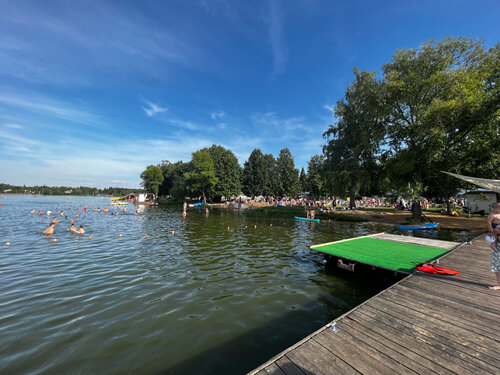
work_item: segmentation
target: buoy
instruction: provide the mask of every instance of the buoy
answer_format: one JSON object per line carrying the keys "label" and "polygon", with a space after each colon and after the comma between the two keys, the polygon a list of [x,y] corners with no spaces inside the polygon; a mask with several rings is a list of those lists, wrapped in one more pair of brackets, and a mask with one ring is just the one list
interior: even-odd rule
{"label": "buoy", "polygon": [[93,237],[89,236],[88,240],[92,240],[92,238]]}
{"label": "buoy", "polygon": [[173,234],[171,235],[175,235],[175,231],[170,232]]}
{"label": "buoy", "polygon": [[121,234],[119,234],[119,237],[123,237],[123,235]]}
{"label": "buoy", "polygon": [[10,246],[10,242],[6,242],[5,244],[6,246]]}
{"label": "buoy", "polygon": [[52,242],[57,242],[57,239],[53,239]]}

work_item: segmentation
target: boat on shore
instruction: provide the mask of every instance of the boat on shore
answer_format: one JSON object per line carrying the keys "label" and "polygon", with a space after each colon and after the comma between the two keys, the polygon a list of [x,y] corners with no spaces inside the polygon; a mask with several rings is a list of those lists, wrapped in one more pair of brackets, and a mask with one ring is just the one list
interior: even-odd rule
{"label": "boat on shore", "polygon": [[408,225],[400,225],[399,224],[398,229],[403,230],[424,230],[437,228],[438,224],[436,223],[425,223],[427,224]]}

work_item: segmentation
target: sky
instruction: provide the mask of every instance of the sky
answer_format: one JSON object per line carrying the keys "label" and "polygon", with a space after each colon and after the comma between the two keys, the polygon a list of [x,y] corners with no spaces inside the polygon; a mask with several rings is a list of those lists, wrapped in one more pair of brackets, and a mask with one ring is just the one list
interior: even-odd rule
{"label": "sky", "polygon": [[114,186],[136,188],[140,186],[140,174],[147,165],[190,160],[193,152],[213,144],[221,145],[233,151],[242,166],[254,148],[278,156],[280,149],[287,147],[292,153],[297,168],[306,167],[311,155],[320,154],[325,141],[322,135],[334,121],[332,109],[354,77],[353,68],[378,72],[398,49],[418,48],[425,41],[460,36],[482,39],[487,49],[500,41],[500,2],[487,0],[413,1],[256,0],[84,1],[20,1],[0,0],[0,182],[17,185],[82,186],[102,187]]}

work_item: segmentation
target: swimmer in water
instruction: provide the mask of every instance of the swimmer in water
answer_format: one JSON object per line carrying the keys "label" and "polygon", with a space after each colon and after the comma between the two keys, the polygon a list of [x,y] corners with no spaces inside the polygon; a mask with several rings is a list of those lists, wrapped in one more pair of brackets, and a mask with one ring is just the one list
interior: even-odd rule
{"label": "swimmer in water", "polygon": [[55,225],[54,223],[50,223],[49,227],[43,232],[46,235],[52,235],[54,231],[54,227]]}
{"label": "swimmer in water", "polygon": [[53,218],[51,223],[53,223],[54,224],[59,222],[60,221],[56,218],[58,217],[55,217]]}
{"label": "swimmer in water", "polygon": [[76,233],[80,234],[84,234],[85,232],[84,227],[83,229],[83,224],[82,226],[81,224],[79,229]]}
{"label": "swimmer in water", "polygon": [[73,232],[77,232],[77,228],[75,226],[73,222],[68,230],[69,231]]}
{"label": "swimmer in water", "polygon": [[35,214],[35,210],[33,208],[30,212],[31,214]]}
{"label": "swimmer in water", "polygon": [[71,219],[70,224],[74,224],[75,223],[75,219]]}

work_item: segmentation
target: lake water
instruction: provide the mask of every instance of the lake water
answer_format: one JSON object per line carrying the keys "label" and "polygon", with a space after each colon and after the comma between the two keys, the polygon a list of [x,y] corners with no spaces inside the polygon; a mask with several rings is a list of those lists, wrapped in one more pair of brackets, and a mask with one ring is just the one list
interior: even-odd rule
{"label": "lake water", "polygon": [[[81,197],[5,196],[0,201],[0,374],[86,374],[95,373],[118,374],[243,374],[386,287],[389,281],[370,279],[343,271],[325,268],[322,255],[309,249],[310,245],[379,232],[399,233],[395,226],[333,222],[309,223],[279,218],[255,217],[232,211],[214,210],[207,218],[203,212],[191,208],[183,221],[180,207],[146,207],[143,215],[122,214],[114,216],[91,209],[109,207],[109,198]],[[473,237],[472,233],[437,230],[420,234],[442,239],[467,240]],[[51,239],[41,234],[51,220],[44,214],[47,209],[62,219]],[[66,232],[72,217],[88,231],[84,236]],[[86,203],[90,211],[76,218],[77,208],[83,208]],[[29,214],[30,209],[45,211],[43,216]],[[69,218],[60,217],[57,209],[63,209]]]}

